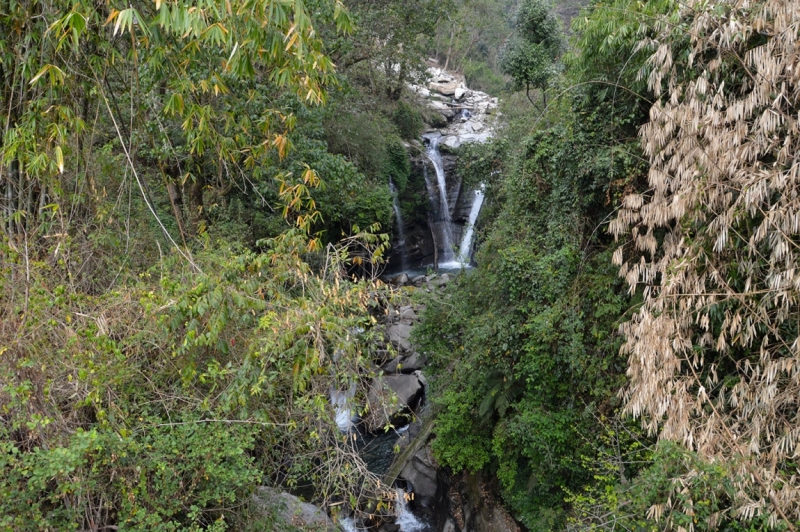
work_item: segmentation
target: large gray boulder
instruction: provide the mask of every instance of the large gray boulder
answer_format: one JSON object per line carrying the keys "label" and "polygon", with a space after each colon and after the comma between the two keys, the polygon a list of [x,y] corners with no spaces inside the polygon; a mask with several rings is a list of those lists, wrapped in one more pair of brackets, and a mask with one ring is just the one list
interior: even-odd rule
{"label": "large gray boulder", "polygon": [[368,411],[365,421],[367,425],[367,430],[373,432],[382,428],[385,424],[389,423],[406,409],[415,410],[419,404],[424,394],[424,386],[415,375],[407,375],[399,374],[379,377],[374,379],[367,397]]}
{"label": "large gray boulder", "polygon": [[409,277],[406,273],[402,273],[396,277],[391,281],[394,286],[401,287],[406,286],[409,282]]}
{"label": "large gray boulder", "polygon": [[428,85],[428,90],[447,96],[454,96],[457,89],[459,89],[459,83],[455,81],[451,82],[433,82]]}
{"label": "large gray boulder", "polygon": [[419,319],[412,305],[404,306],[399,308],[399,315],[401,320],[408,320],[413,321]]}
{"label": "large gray boulder", "polygon": [[312,504],[302,501],[297,497],[285,492],[262,486],[257,489],[253,496],[256,508],[263,513],[269,513],[278,517],[278,523],[274,523],[269,532],[276,530],[285,530],[281,525],[291,525],[305,531],[322,532],[338,532],[338,528],[323,510]]}
{"label": "large gray boulder", "polygon": [[397,323],[390,325],[387,329],[387,335],[390,342],[398,349],[402,351],[410,351],[411,347],[409,339],[411,334],[411,325],[404,323]]}
{"label": "large gray boulder", "polygon": [[384,364],[380,366],[384,373],[389,374],[393,374],[398,372],[398,366],[400,365],[402,358],[401,356],[397,356],[392,359]]}
{"label": "large gray boulder", "polygon": [[[422,369],[427,362],[427,358],[425,355],[415,352],[414,352],[399,362],[399,368],[402,373],[413,373],[418,370]],[[394,370],[397,371],[397,365]]]}

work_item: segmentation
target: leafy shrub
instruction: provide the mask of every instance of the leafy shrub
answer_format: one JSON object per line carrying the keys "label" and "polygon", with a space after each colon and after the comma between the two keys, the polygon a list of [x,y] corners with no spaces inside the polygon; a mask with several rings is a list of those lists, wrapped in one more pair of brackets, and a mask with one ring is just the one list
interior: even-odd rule
{"label": "leafy shrub", "polygon": [[402,100],[398,102],[392,118],[402,138],[410,140],[418,138],[424,126],[424,123],[420,114],[417,110],[407,103]]}

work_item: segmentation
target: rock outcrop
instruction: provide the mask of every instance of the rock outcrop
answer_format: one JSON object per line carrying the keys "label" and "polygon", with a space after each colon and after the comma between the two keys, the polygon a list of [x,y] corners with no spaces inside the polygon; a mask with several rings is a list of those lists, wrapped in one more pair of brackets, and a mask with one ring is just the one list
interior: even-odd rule
{"label": "rock outcrop", "polygon": [[379,430],[389,423],[398,426],[407,424],[408,420],[403,418],[403,414],[409,414],[419,407],[424,396],[424,385],[416,375],[395,374],[378,377],[373,379],[367,398],[368,410],[364,420],[367,431],[374,432]]}
{"label": "rock outcrop", "polygon": [[412,456],[400,473],[400,477],[407,482],[407,489],[411,491],[415,494],[415,498],[421,506],[429,507],[433,505],[438,487],[437,476],[438,465],[433,457],[431,450],[429,446],[424,446]]}
{"label": "rock outcrop", "polygon": [[300,529],[312,532],[338,532],[339,529],[322,509],[312,504],[302,501],[297,497],[288,493],[271,488],[262,486],[257,489],[253,496],[254,505],[258,512],[262,513],[268,522],[273,521],[276,516],[278,521],[296,526]]}

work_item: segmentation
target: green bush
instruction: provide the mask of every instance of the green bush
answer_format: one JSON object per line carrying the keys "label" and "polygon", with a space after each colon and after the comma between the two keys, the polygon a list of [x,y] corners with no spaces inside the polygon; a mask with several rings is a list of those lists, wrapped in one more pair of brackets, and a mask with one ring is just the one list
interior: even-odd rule
{"label": "green bush", "polygon": [[424,125],[420,112],[407,103],[401,100],[397,104],[396,108],[392,116],[392,119],[398,130],[402,138],[409,140],[417,139],[421,133]]}
{"label": "green bush", "polygon": [[[48,263],[30,263],[28,295],[11,283],[0,284],[4,316],[24,302],[26,319],[0,331],[0,484],[0,530],[78,529],[113,526],[121,530],[237,530],[245,528],[245,510],[254,487],[264,483],[291,485],[311,478],[318,498],[353,492],[363,479],[356,466],[342,469],[336,456],[340,439],[327,398],[330,389],[371,371],[364,356],[373,321],[365,307],[375,289],[369,282],[351,283],[342,278],[350,243],[333,249],[319,272],[300,257],[308,253],[308,239],[291,230],[258,254],[219,242],[193,259],[205,273],[197,273],[180,255],[166,255],[165,261],[137,279],[126,278],[115,290],[91,296],[71,289],[68,272]],[[5,269],[19,268],[25,261],[7,246]],[[364,249],[380,249],[378,236],[363,233]],[[355,327],[365,332],[354,338]]]}
{"label": "green bush", "polygon": [[631,303],[611,262],[612,240],[596,227],[613,207],[607,200],[610,183],[619,175],[636,175],[640,168],[634,157],[612,156],[616,147],[602,140],[607,123],[605,118],[579,108],[562,116],[562,122],[547,130],[533,131],[517,142],[507,139],[460,149],[459,170],[468,182],[485,181],[490,205],[482,220],[476,270],[461,278],[444,298],[431,297],[417,338],[435,368],[433,403],[438,407],[436,435],[432,448],[441,462],[455,469],[485,469],[498,478],[501,494],[515,517],[532,531],[564,528],[570,509],[567,492],[578,492],[595,481],[591,470],[584,466],[582,457],[597,455],[596,436],[604,430],[598,419],[618,407],[617,391],[624,383],[625,360],[619,355],[618,324]]}

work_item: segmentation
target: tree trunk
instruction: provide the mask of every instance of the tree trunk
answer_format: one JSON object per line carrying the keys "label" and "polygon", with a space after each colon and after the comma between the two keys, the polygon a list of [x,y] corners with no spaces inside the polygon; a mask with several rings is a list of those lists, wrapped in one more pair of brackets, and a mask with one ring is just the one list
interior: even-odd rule
{"label": "tree trunk", "polygon": [[205,180],[203,176],[196,175],[190,187],[189,193],[190,207],[190,222],[192,234],[196,236],[200,230],[202,222],[205,220],[204,213],[203,193],[205,186]]}

